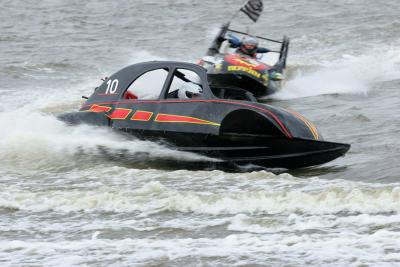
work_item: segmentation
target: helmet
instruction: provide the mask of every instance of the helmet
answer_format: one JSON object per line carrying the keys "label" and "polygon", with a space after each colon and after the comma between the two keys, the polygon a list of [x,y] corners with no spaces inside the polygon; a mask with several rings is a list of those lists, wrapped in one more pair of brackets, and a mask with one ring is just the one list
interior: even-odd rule
{"label": "helmet", "polygon": [[194,83],[190,82],[184,82],[179,89],[178,93],[178,97],[181,99],[183,99],[192,98],[197,96],[201,96],[203,92],[202,88],[198,85]]}
{"label": "helmet", "polygon": [[255,37],[249,36],[245,36],[242,40],[241,42],[240,49],[243,53],[250,55],[254,55],[254,54],[257,50],[258,45],[258,41]]}

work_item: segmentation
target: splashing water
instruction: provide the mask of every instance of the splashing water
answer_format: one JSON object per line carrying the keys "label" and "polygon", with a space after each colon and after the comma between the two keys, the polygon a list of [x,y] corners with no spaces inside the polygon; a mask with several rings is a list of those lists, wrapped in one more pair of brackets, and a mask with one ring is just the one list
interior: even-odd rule
{"label": "splashing water", "polygon": [[285,84],[281,91],[270,97],[273,99],[281,100],[329,94],[361,94],[366,95],[374,83],[400,79],[400,66],[399,51],[394,49],[383,52],[371,52],[371,54],[358,56],[345,55],[340,59],[334,61],[322,63],[321,65],[312,67],[306,70],[301,68],[295,71],[294,77]]}
{"label": "splashing water", "polygon": [[77,156],[85,156],[92,160],[103,156],[120,158],[118,156],[123,156],[126,160],[142,158],[140,160],[163,159],[167,159],[183,161],[193,161],[212,160],[212,159],[194,154],[185,152],[181,152],[153,142],[139,140],[118,134],[110,129],[85,125],[73,126],[68,126],[58,120],[55,116],[41,113],[21,110],[17,110],[12,112],[6,112],[0,113],[0,119],[7,127],[0,128],[0,134],[2,137],[0,141],[0,160],[5,164],[11,164],[10,167],[20,166],[38,168],[49,168],[52,166],[60,166],[77,160]]}

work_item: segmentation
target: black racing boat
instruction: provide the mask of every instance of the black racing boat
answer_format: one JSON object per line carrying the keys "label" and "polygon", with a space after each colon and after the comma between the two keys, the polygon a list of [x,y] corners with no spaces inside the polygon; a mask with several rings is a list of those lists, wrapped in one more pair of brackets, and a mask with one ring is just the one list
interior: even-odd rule
{"label": "black racing boat", "polygon": [[[285,35],[282,40],[276,40],[259,36],[255,36],[255,38],[268,42],[269,46],[277,43],[279,47],[274,50],[260,47],[256,52],[257,56],[256,58],[238,52],[237,47],[241,40],[236,36],[231,33],[239,34],[243,36],[248,34],[228,28],[229,24],[225,24],[221,28],[207,52],[208,55],[199,60],[198,64],[206,68],[208,72],[208,78],[211,84],[215,86],[234,86],[251,92],[258,98],[273,94],[281,88],[282,80],[284,79],[283,75],[285,70],[289,47],[289,39]],[[269,58],[268,65],[264,59],[273,54],[278,56]]]}
{"label": "black racing boat", "polygon": [[351,145],[324,141],[320,133],[312,123],[297,112],[269,105],[258,103],[253,94],[240,88],[225,86],[210,86],[206,70],[200,66],[188,63],[164,61],[166,62],[148,62],[131,65],[117,72],[103,82],[87,100],[78,112],[62,114],[59,118],[71,124],[84,123],[109,127],[148,140],[163,142],[179,150],[192,152],[218,159],[227,164],[246,165],[250,164],[271,168],[282,168],[291,169],[322,164],[344,155],[349,149]]}

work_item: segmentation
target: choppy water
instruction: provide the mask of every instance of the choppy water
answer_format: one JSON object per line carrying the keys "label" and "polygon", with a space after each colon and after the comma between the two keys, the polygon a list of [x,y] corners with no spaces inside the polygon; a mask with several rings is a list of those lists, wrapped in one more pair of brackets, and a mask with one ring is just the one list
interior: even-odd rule
{"label": "choppy water", "polygon": [[[396,1],[348,0],[316,2],[304,1],[265,2],[265,11],[257,24],[249,29],[255,32],[277,38],[286,33],[292,40],[289,60],[290,76],[282,92],[274,96],[274,104],[294,109],[315,122],[327,140],[349,143],[353,145],[347,156],[322,166],[278,175],[264,171],[247,173],[227,173],[220,171],[192,171],[158,167],[157,160],[163,158],[198,160],[196,155],[179,153],[153,143],[126,139],[105,129],[95,129],[88,126],[68,127],[55,119],[55,114],[77,109],[81,104],[80,96],[89,94],[102,78],[129,64],[145,60],[164,59],[194,61],[203,55],[219,25],[232,15],[243,1],[61,1],[20,1],[2,0],[0,11],[0,123],[0,266],[288,266],[396,266],[400,264],[400,96],[400,4]],[[241,15],[232,26],[240,27],[249,21]]]}

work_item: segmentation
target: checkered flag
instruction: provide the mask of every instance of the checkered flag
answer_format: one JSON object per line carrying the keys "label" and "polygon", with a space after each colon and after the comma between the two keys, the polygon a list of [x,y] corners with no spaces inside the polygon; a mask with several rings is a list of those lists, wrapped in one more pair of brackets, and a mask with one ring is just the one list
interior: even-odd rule
{"label": "checkered flag", "polygon": [[262,0],[248,0],[246,4],[239,10],[243,12],[249,17],[249,18],[255,22],[257,21],[263,10],[263,4]]}

